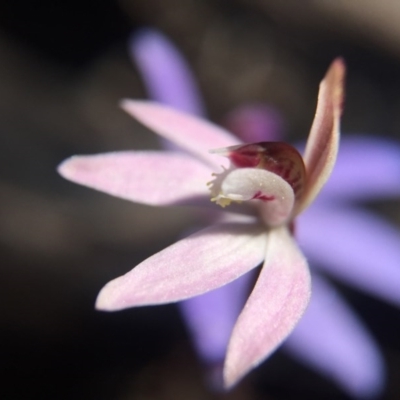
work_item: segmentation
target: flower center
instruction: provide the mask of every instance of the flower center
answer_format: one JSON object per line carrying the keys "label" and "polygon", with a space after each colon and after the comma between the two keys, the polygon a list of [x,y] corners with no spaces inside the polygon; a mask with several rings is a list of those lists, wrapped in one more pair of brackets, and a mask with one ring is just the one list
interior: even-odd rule
{"label": "flower center", "polygon": [[269,224],[279,224],[285,219],[289,218],[296,202],[298,202],[304,190],[305,174],[305,168],[301,155],[290,145],[280,142],[262,142],[258,143],[234,146],[221,149],[211,150],[212,153],[228,157],[231,162],[230,167],[217,174],[213,173],[214,179],[208,183],[211,194],[211,200],[224,207],[232,202],[239,202],[253,200],[260,201],[266,205],[260,208],[267,215],[266,219]]}

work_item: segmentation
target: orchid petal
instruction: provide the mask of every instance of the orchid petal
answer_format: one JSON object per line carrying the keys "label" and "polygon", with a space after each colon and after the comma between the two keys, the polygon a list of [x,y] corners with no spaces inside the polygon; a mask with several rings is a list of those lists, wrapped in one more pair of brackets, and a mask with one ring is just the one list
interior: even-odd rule
{"label": "orchid petal", "polygon": [[59,167],[58,171],[65,178],[79,184],[131,201],[152,205],[191,204],[196,204],[202,198],[209,198],[206,182],[211,178],[211,171],[200,162],[187,155],[179,153],[150,151],[148,152],[119,152],[85,156],[74,156],[64,161]]}
{"label": "orchid petal", "polygon": [[294,206],[295,198],[294,192],[289,183],[276,174],[265,170],[253,168],[240,168],[229,172],[222,182],[219,197],[236,201],[245,201],[259,198],[261,215],[268,226],[275,226],[283,224],[290,216]]}
{"label": "orchid petal", "polygon": [[[352,285],[400,306],[400,233],[395,229],[370,213],[353,208],[319,207],[315,205],[307,213],[300,217],[297,235],[301,245],[305,250],[308,256],[317,262],[320,268]],[[321,225],[326,227],[325,234],[321,230]]]}
{"label": "orchid petal", "polygon": [[257,224],[241,223],[225,223],[211,226],[176,243],[147,259],[126,274],[108,283],[100,292],[97,299],[96,308],[108,311],[113,311],[135,306],[160,304],[174,302],[198,295],[219,287],[234,280],[259,264],[264,257],[267,234],[263,228]]}
{"label": "orchid petal", "polygon": [[270,355],[292,330],[306,308],[310,295],[310,275],[306,260],[285,227],[270,230],[266,252],[266,259],[255,287],[240,316],[234,328],[228,348],[224,372],[225,383],[227,387],[231,387],[249,371]]}
{"label": "orchid petal", "polygon": [[400,147],[398,143],[394,141],[381,139],[376,137],[363,135],[343,136],[334,171],[317,201],[337,201],[337,199],[350,200],[362,200],[387,197],[388,196],[400,196]]}
{"label": "orchid petal", "polygon": [[320,85],[317,108],[314,120],[306,146],[304,158],[307,174],[307,183],[306,190],[297,213],[298,214],[312,202],[319,192],[327,180],[334,166],[338,150],[339,142],[339,128],[344,92],[343,86],[344,82],[345,67],[342,59],[336,59],[332,64]]}
{"label": "orchid petal", "polygon": [[224,125],[228,130],[236,135],[246,143],[255,143],[269,141],[281,141],[283,134],[283,120],[279,113],[271,107],[265,104],[251,104],[243,106],[239,106],[228,114],[224,121]]}
{"label": "orchid petal", "polygon": [[254,270],[228,284],[199,296],[188,299],[179,303],[180,308],[186,322],[189,327],[193,341],[201,359],[208,364],[213,364],[222,363],[225,357],[227,345],[234,325],[244,305],[249,293],[251,283],[254,279]]}
{"label": "orchid petal", "polygon": [[186,61],[175,46],[162,33],[152,29],[143,29],[132,38],[130,45],[131,55],[133,60],[139,68],[149,94],[152,99],[171,106],[187,113],[197,115],[204,115],[205,113],[200,94],[193,75]]}
{"label": "orchid petal", "polygon": [[340,297],[338,293],[325,280],[313,274],[313,290],[310,305],[292,333],[284,344],[285,348],[290,351],[291,355],[321,372],[338,383],[353,396],[358,397],[373,396],[382,391],[384,383],[384,363],[374,341],[361,322]]}
{"label": "orchid petal", "polygon": [[121,104],[124,110],[156,133],[171,141],[177,145],[195,155],[202,160],[206,161],[209,165],[216,166],[221,164],[215,157],[207,152],[211,149],[239,144],[241,142],[228,132],[211,123],[196,117],[188,115],[168,107],[153,102],[125,100]]}

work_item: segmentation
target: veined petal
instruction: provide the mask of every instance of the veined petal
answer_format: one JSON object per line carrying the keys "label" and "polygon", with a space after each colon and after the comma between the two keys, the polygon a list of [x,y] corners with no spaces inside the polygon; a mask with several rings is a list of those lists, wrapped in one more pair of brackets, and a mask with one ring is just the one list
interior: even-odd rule
{"label": "veined petal", "polygon": [[202,103],[200,94],[193,75],[186,61],[175,46],[159,31],[152,29],[143,29],[133,37],[130,43],[131,56],[133,60],[139,68],[150,97],[155,100],[185,112],[196,115],[205,115],[204,108]]}
{"label": "veined petal", "polygon": [[206,184],[210,179],[211,175],[210,171],[204,164],[185,154],[174,152],[132,152],[128,151],[85,156],[74,156],[64,161],[58,168],[59,173],[65,178],[79,184],[131,201],[152,205],[195,204],[202,198],[209,198],[208,190]]}
{"label": "veined petal", "polygon": [[313,289],[310,304],[305,313],[292,333],[284,343],[284,347],[295,357],[335,381],[354,397],[366,397],[375,396],[382,391],[384,383],[384,363],[375,342],[361,322],[340,297],[338,293],[324,280],[313,274]]}
{"label": "veined petal", "polygon": [[327,201],[337,201],[338,199],[349,200],[361,200],[381,198],[400,195],[400,145],[398,142],[373,136],[361,135],[343,136],[341,143],[336,165],[330,178],[320,195],[322,200]]}
{"label": "veined petal", "polygon": [[305,151],[304,158],[307,174],[307,180],[306,189],[302,199],[301,204],[297,211],[297,215],[312,202],[319,192],[327,180],[334,166],[338,150],[340,131],[340,118],[342,110],[344,93],[344,83],[345,67],[342,59],[336,59],[332,64],[320,85],[317,108],[314,120],[307,143]]}
{"label": "veined petal", "polygon": [[276,174],[265,170],[253,168],[239,168],[228,173],[221,183],[221,189],[216,200],[218,204],[220,198],[235,201],[246,201],[256,199],[260,202],[260,212],[263,219],[268,226],[275,226],[283,224],[290,216],[292,212],[295,200],[294,192],[289,183]]}
{"label": "veined petal", "polygon": [[[338,207],[318,207],[316,204],[300,217],[296,233],[300,244],[311,259],[317,261],[317,265],[332,275],[352,285],[400,306],[400,235],[398,231],[382,220],[365,211],[353,208]],[[321,232],[321,226],[326,227]]]}
{"label": "veined petal", "polygon": [[228,132],[211,123],[196,117],[188,115],[163,105],[148,101],[141,101],[125,100],[120,104],[124,110],[156,133],[171,141],[214,167],[224,163],[223,159],[209,153],[210,149],[229,146],[238,144],[241,142]]}
{"label": "veined petal", "polygon": [[266,259],[255,287],[240,316],[234,328],[228,348],[224,372],[225,383],[227,387],[231,387],[249,371],[270,355],[292,330],[302,315],[308,303],[310,295],[310,275],[306,260],[289,233],[286,227],[281,227],[270,231],[266,252]]}
{"label": "veined petal", "polygon": [[101,310],[112,311],[136,306],[160,304],[174,302],[198,295],[219,287],[232,281],[245,273],[260,264],[264,257],[267,234],[264,228],[256,224],[240,223],[226,223],[211,226],[176,243],[147,259],[126,274],[108,283],[101,291],[97,299],[96,307]]}

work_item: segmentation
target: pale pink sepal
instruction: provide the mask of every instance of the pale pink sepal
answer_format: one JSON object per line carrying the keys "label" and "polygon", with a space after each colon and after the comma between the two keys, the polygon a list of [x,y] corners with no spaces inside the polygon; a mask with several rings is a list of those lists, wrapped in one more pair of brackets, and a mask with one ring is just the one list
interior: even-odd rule
{"label": "pale pink sepal", "polygon": [[65,178],[79,184],[131,201],[152,205],[189,204],[197,202],[201,197],[208,198],[210,194],[205,183],[211,179],[211,171],[202,163],[187,155],[181,153],[148,151],[149,152],[131,152],[127,151],[86,156],[74,156],[64,161],[58,168],[59,173]]}
{"label": "pale pink sepal", "polygon": [[344,97],[344,88],[345,66],[343,60],[338,57],[331,65],[325,77],[320,84],[317,107],[315,116],[308,139],[305,151],[304,158],[307,174],[307,179],[306,190],[301,200],[296,214],[298,214],[312,202],[322,188],[331,173],[336,160],[339,145],[340,127],[340,117],[342,112]]}
{"label": "pale pink sepal", "polygon": [[230,387],[237,383],[242,377],[272,353],[290,333],[304,312],[309,300],[311,291],[310,274],[306,260],[294,241],[286,227],[270,230],[266,251],[266,258],[257,283],[235,325],[228,348],[224,369],[224,378],[226,387]]}
{"label": "pale pink sepal", "polygon": [[252,223],[225,223],[211,226],[176,243],[147,259],[126,274],[110,282],[102,289],[97,298],[96,307],[102,310],[111,311],[123,309],[134,306],[150,305],[174,302],[195,296],[229,283],[261,263],[264,257],[267,238],[267,234],[263,227]]}
{"label": "pale pink sepal", "polygon": [[211,123],[194,116],[188,115],[184,113],[151,101],[141,101],[125,100],[120,104],[124,110],[156,133],[162,136],[195,155],[213,166],[221,164],[221,160],[210,154],[209,150],[214,148],[225,147],[239,144],[241,142],[227,131]]}

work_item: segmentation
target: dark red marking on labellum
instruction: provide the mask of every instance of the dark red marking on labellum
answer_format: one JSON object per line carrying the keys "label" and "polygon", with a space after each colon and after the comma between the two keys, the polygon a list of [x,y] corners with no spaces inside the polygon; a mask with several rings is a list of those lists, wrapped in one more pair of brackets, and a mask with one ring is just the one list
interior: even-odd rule
{"label": "dark red marking on labellum", "polygon": [[258,143],[234,146],[227,148],[228,157],[235,166],[239,168],[262,168],[278,175],[291,185],[295,194],[296,200],[300,198],[304,189],[306,174],[304,163],[300,154],[295,148],[288,144],[283,142],[262,142]]}
{"label": "dark red marking on labellum", "polygon": [[251,144],[249,145],[241,146],[236,150],[230,152],[228,156],[231,161],[236,167],[243,168],[255,168],[260,164],[261,158],[259,148],[257,144]]}
{"label": "dark red marking on labellum", "polygon": [[264,201],[271,201],[275,199],[275,196],[268,196],[264,194],[260,191],[258,191],[253,197],[253,199],[256,199]]}

